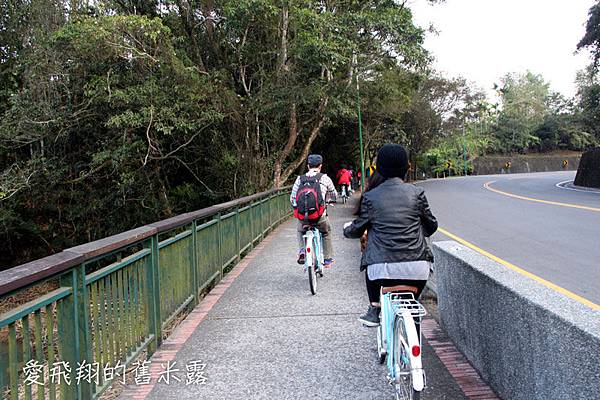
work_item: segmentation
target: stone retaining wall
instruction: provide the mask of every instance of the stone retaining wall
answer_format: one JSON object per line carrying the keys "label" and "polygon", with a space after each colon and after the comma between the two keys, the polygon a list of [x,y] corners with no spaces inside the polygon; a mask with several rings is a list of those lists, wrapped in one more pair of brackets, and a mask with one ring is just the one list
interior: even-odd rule
{"label": "stone retaining wall", "polygon": [[473,174],[478,175],[485,175],[511,173],[545,172],[567,170],[577,170],[580,161],[581,155],[544,155],[528,156],[516,155],[514,156],[499,156],[479,157],[473,161],[473,165],[474,169]]}
{"label": "stone retaining wall", "polygon": [[436,289],[442,326],[459,349],[502,399],[535,400],[566,399],[600,399],[600,313],[453,241],[434,243]]}

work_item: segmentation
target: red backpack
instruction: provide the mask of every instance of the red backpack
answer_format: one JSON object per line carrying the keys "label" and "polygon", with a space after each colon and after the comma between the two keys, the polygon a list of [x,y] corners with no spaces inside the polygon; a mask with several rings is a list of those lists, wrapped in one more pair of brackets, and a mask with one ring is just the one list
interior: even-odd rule
{"label": "red backpack", "polygon": [[316,222],[324,213],[326,208],[325,203],[320,186],[320,181],[323,175],[322,173],[319,173],[314,176],[308,176],[304,175],[300,176],[300,185],[296,195],[296,207],[294,210],[294,216],[302,221],[308,220],[310,222]]}

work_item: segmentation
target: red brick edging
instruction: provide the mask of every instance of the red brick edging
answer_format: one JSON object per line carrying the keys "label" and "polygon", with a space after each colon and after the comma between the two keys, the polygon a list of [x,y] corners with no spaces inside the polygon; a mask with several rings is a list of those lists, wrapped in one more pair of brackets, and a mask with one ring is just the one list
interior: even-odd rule
{"label": "red brick edging", "polygon": [[421,328],[424,336],[433,348],[435,353],[455,380],[463,392],[469,399],[478,400],[499,400],[499,398],[493,391],[481,378],[477,372],[470,364],[466,358],[459,352],[451,341],[447,337],[433,318],[427,317],[422,321]]}
{"label": "red brick edging", "polygon": [[161,364],[167,365],[168,362],[175,359],[176,355],[200,324],[206,317],[208,313],[218,301],[235,280],[246,268],[250,263],[276,235],[277,228],[272,232],[234,267],[199,303],[190,314],[188,314],[181,324],[177,326],[171,335],[162,343],[160,347],[153,355],[150,359],[151,363],[149,369],[151,377],[150,383],[145,385],[130,385],[120,394],[119,399],[128,400],[145,400],[157,383],[160,374],[164,369]]}

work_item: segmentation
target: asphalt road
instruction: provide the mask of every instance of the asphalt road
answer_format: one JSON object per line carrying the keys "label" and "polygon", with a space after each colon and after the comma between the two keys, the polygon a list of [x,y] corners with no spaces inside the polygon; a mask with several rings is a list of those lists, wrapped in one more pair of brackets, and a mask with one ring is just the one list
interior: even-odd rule
{"label": "asphalt road", "polygon": [[[584,298],[600,305],[600,193],[576,191],[557,187],[557,183],[574,179],[576,172],[553,172],[544,173],[480,176],[431,180],[419,184],[424,187],[432,209],[439,221],[440,227],[496,256]],[[448,240],[444,234],[437,233],[433,240]],[[488,182],[489,188],[483,187]]]}

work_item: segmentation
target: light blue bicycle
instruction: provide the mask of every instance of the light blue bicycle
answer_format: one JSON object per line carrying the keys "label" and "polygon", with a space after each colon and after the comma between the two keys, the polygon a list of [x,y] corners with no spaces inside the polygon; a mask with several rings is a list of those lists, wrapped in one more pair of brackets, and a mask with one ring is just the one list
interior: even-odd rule
{"label": "light blue bicycle", "polygon": [[421,338],[420,331],[416,325],[421,323],[421,318],[426,315],[426,309],[413,297],[419,291],[416,287],[400,285],[382,288],[380,297],[381,309],[381,319],[377,334],[378,352],[380,364],[387,360],[388,379],[395,389],[397,400],[420,400],[420,393],[425,389],[426,381],[421,356]]}

